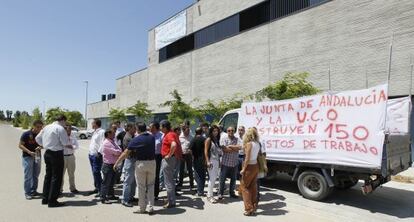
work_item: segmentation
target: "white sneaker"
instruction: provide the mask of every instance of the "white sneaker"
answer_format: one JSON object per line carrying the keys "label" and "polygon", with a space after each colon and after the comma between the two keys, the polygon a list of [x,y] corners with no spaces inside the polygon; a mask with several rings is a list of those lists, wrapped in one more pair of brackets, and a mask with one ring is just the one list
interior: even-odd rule
{"label": "white sneaker", "polygon": [[215,204],[217,203],[217,200],[213,197],[208,197],[207,199],[210,203]]}
{"label": "white sneaker", "polygon": [[149,215],[150,215],[154,214],[154,210],[152,206],[148,206],[150,207],[147,207],[147,211]]}

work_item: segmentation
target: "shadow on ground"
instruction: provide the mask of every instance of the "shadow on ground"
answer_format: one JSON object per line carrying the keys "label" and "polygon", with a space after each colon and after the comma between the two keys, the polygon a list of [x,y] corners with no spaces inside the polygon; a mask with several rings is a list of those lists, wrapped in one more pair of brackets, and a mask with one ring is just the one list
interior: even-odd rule
{"label": "shadow on ground", "polygon": [[155,211],[154,212],[155,214],[160,215],[177,215],[185,213],[186,211],[185,209],[177,207],[178,208],[163,209]]}
{"label": "shadow on ground", "polygon": [[400,189],[387,187],[383,187],[379,188],[371,194],[366,196],[362,194],[359,188],[363,185],[360,183],[351,189],[345,190],[337,190],[324,202],[339,205],[345,205],[367,210],[373,213],[380,213],[401,218],[414,218],[414,192],[409,191]]}
{"label": "shadow on ground", "polygon": [[[372,213],[379,213],[401,218],[414,218],[414,192],[390,187],[380,187],[371,194],[366,196],[359,190],[363,183],[360,183],[355,186],[347,190],[334,190],[330,196],[322,202],[329,204],[344,205],[362,209],[369,211]],[[273,179],[263,181],[261,191],[277,190],[281,190],[292,193],[300,194],[296,181],[291,181],[291,178],[285,175],[281,175]],[[302,199],[305,201],[312,201],[310,200]]]}
{"label": "shadow on ground", "polygon": [[70,200],[72,201],[66,201],[62,202],[65,203],[65,207],[88,207],[98,205],[96,204],[100,201],[96,200],[87,201],[83,200],[72,200],[74,201]]}
{"label": "shadow on ground", "polygon": [[177,203],[179,206],[180,207],[186,207],[201,210],[203,210],[205,205],[204,201],[201,198],[193,196],[187,197],[189,196],[179,196],[181,197],[177,197]]}

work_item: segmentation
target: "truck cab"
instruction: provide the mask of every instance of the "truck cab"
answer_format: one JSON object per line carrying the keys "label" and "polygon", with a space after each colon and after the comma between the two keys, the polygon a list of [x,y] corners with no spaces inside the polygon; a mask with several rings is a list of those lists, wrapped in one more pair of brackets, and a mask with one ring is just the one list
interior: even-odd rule
{"label": "truck cab", "polygon": [[234,110],[227,111],[221,119],[219,123],[219,125],[223,127],[223,129],[226,129],[231,126],[235,128],[237,134],[238,128],[238,122],[240,111],[240,109],[232,109]]}

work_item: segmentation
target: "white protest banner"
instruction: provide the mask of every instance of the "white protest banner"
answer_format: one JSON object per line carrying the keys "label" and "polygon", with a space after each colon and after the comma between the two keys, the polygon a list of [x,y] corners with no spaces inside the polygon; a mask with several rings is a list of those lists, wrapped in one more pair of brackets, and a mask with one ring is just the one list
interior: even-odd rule
{"label": "white protest banner", "polygon": [[410,97],[401,97],[403,98],[392,99],[388,100],[387,110],[386,131],[387,132],[388,132],[392,135],[402,135],[407,134],[410,132],[409,128],[409,124],[411,108],[411,101]]}
{"label": "white protest banner", "polygon": [[334,94],[325,93],[318,95],[289,100],[263,102],[257,103],[244,103],[241,108],[241,112],[238,124],[247,127],[256,127],[262,140],[265,144],[268,159],[281,161],[316,163],[380,169],[384,137],[385,118],[387,97],[387,85],[380,85],[369,89],[342,92]]}
{"label": "white protest banner", "polygon": [[155,30],[155,47],[157,51],[165,46],[170,44],[177,40],[186,35],[187,18],[187,14],[185,10],[184,11],[178,14],[157,27]]}

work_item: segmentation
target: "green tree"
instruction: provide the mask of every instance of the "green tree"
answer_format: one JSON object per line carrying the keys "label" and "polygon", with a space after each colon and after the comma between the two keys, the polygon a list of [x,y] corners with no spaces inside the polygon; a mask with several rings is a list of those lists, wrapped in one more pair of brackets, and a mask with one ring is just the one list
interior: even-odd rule
{"label": "green tree", "polygon": [[21,127],[24,129],[29,129],[30,125],[30,121],[31,117],[29,116],[27,112],[22,112],[22,113],[19,118],[20,120],[19,122],[21,123]]}
{"label": "green tree", "polygon": [[70,124],[74,126],[81,126],[81,125],[83,122],[83,115],[78,111],[67,111],[66,109],[65,114],[66,118],[67,116],[67,122]]}
{"label": "green tree", "polygon": [[39,107],[36,107],[32,112],[32,121],[42,120],[43,118],[41,113]]}
{"label": "green tree", "polygon": [[[66,109],[63,109],[59,107],[55,107],[48,110],[47,109],[46,115],[46,119],[45,117],[46,124],[49,124],[55,121],[55,120],[58,116],[59,115],[65,115],[67,119],[67,123],[68,123],[74,126],[81,126],[83,123],[84,119],[82,114],[78,111],[70,111]],[[39,110],[39,115],[41,116],[40,112]]]}
{"label": "green tree", "polygon": [[5,114],[3,110],[0,110],[0,120],[5,120],[6,118]]}
{"label": "green tree", "polygon": [[125,122],[127,119],[125,112],[125,110],[124,109],[116,108],[112,108],[109,113],[110,120],[112,121],[116,121]]}
{"label": "green tree", "polygon": [[217,102],[210,100],[207,101],[206,104],[200,106],[199,109],[200,111],[204,116],[209,115],[211,116],[213,120],[212,122],[214,123],[218,123],[221,117],[228,111],[234,109],[240,108],[243,101],[244,100],[237,96],[233,96],[231,99],[227,100],[221,100]]}
{"label": "green tree", "polygon": [[58,116],[59,115],[65,114],[65,110],[64,110],[59,107],[54,107],[56,108],[50,108],[49,111],[48,109],[46,113],[46,117],[45,121],[47,125],[48,124],[53,123]]}
{"label": "green tree", "polygon": [[6,110],[6,118],[9,122],[12,118],[13,111],[9,110]]}
{"label": "green tree", "polygon": [[204,120],[204,118],[201,112],[197,109],[193,107],[189,104],[184,102],[182,98],[182,96],[176,89],[169,94],[173,97],[173,99],[162,104],[159,106],[166,107],[170,107],[171,111],[169,115],[168,116],[168,120],[174,125],[182,124],[184,121],[188,120],[192,123],[194,124],[197,118],[199,120]]}
{"label": "green tree", "polygon": [[148,104],[144,102],[142,102],[138,100],[136,104],[130,107],[126,110],[127,113],[132,114],[135,116],[135,117],[144,119],[144,121],[147,121],[152,115],[152,111],[148,108]]}
{"label": "green tree", "polygon": [[15,127],[19,127],[21,123],[20,120],[21,113],[20,111],[16,111],[13,116],[13,126]]}
{"label": "green tree", "polygon": [[309,73],[305,72],[300,73],[286,73],[282,80],[278,81],[275,83],[270,85],[259,91],[253,96],[257,101],[261,101],[265,99],[274,100],[281,100],[294,98],[311,95],[318,94],[319,90],[311,84],[313,83],[308,82],[307,79],[309,77]]}

